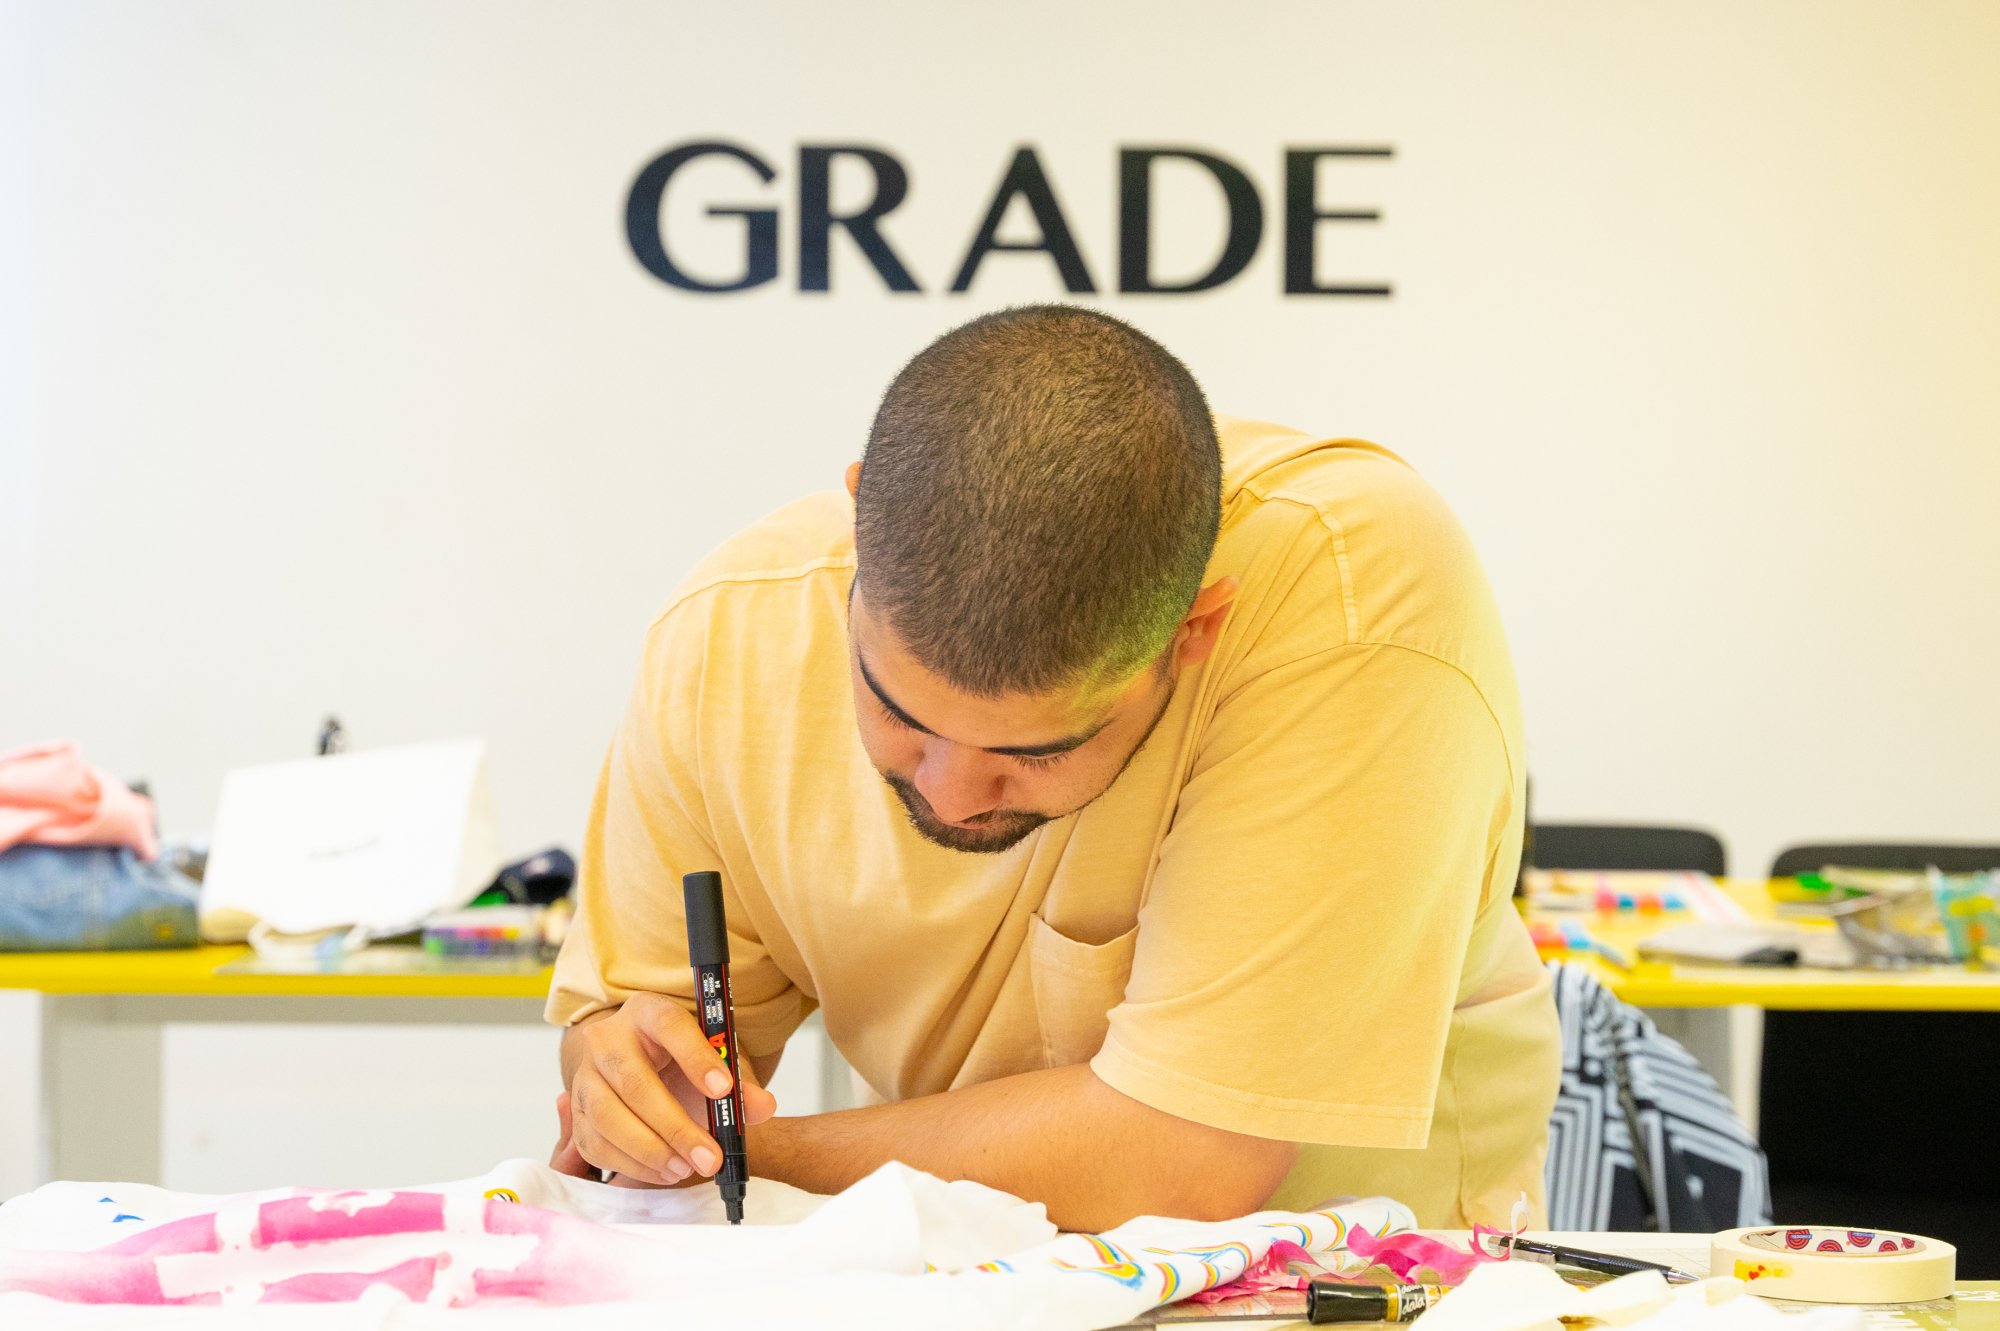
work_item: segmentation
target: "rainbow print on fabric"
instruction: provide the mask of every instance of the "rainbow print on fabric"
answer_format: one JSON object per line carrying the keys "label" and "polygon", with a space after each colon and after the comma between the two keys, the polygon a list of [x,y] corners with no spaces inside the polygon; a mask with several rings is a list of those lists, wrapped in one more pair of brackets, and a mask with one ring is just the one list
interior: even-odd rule
{"label": "rainbow print on fabric", "polygon": [[[1231,1242],[1219,1246],[1178,1249],[1146,1248],[1147,1253],[1169,1258],[1192,1259],[1200,1265],[1200,1278],[1190,1283],[1177,1265],[1171,1262],[1164,1264],[1169,1277],[1169,1284],[1162,1297],[1162,1302],[1171,1302],[1184,1295],[1202,1292],[1239,1277],[1255,1260],[1249,1247],[1245,1244]],[[1304,1232],[1301,1226],[1273,1225],[1273,1231],[1288,1229]]]}
{"label": "rainbow print on fabric", "polygon": [[1096,1235],[1078,1235],[1089,1245],[1100,1260],[1096,1265],[1078,1265],[1056,1258],[1054,1264],[1061,1268],[1102,1275],[1134,1289],[1142,1288],[1147,1282],[1148,1272],[1117,1246]]}
{"label": "rainbow print on fabric", "polygon": [[1082,1277],[1150,1295],[1157,1304],[1193,1298],[1208,1302],[1219,1288],[1224,1298],[1256,1290],[1295,1288],[1301,1278],[1284,1269],[1288,1260],[1307,1260],[1327,1272],[1353,1276],[1370,1265],[1370,1259],[1347,1248],[1348,1236],[1375,1227],[1385,1235],[1408,1231],[1415,1222],[1406,1209],[1380,1198],[1314,1212],[1270,1213],[1224,1224],[1147,1220],[1147,1226],[1171,1226],[1174,1232],[1137,1245],[1121,1245],[1117,1235],[1064,1235],[1035,1253],[1014,1255],[1015,1270],[1026,1275],[1037,1267],[1036,1256],[1064,1277]]}

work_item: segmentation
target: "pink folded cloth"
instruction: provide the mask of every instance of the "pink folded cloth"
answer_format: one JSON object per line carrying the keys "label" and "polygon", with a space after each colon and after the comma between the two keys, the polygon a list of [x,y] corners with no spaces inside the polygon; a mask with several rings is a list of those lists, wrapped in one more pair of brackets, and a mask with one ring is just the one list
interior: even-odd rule
{"label": "pink folded cloth", "polygon": [[0,755],[0,851],[18,844],[124,846],[150,861],[158,856],[152,801],[85,762],[73,741],[59,741],[25,746]]}

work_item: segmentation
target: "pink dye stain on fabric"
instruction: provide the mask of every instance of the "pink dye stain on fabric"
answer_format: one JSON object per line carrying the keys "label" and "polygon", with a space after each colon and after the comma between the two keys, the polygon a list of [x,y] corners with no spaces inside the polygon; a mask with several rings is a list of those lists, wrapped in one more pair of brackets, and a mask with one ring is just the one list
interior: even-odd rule
{"label": "pink dye stain on fabric", "polygon": [[351,1302],[357,1300],[372,1286],[394,1287],[413,1302],[423,1302],[434,1288],[441,1258],[415,1258],[379,1272],[310,1273],[285,1279],[266,1286],[258,1302],[265,1303],[294,1302]]}
{"label": "pink dye stain on fabric", "polygon": [[[1429,1283],[1460,1285],[1477,1264],[1505,1259],[1487,1252],[1483,1237],[1504,1232],[1481,1226],[1475,1228],[1470,1251],[1465,1251],[1415,1232],[1378,1236],[1358,1225],[1348,1232],[1345,1244],[1351,1253],[1390,1270],[1398,1279],[1407,1281],[1429,1272]],[[1318,1263],[1311,1252],[1289,1241],[1279,1240],[1235,1280],[1189,1296],[1189,1301],[1207,1304],[1277,1290],[1302,1290],[1309,1284],[1309,1278],[1291,1270],[1292,1264],[1302,1262],[1318,1270]]]}
{"label": "pink dye stain on fabric", "polygon": [[259,1232],[266,1235],[284,1235],[284,1242],[305,1243],[393,1234],[439,1232],[445,1228],[444,1195],[436,1193],[352,1193],[298,1197],[265,1203],[259,1209]]}
{"label": "pink dye stain on fabric", "polygon": [[449,1199],[438,1193],[304,1192],[258,1204],[253,1213],[232,1209],[177,1219],[90,1252],[0,1251],[0,1292],[24,1292],[73,1303],[178,1306],[280,1302],[352,1302],[372,1290],[392,1290],[412,1302],[454,1307],[491,1299],[524,1299],[546,1304],[592,1303],[631,1297],[634,1276],[659,1254],[655,1244],[584,1220],[500,1199]]}
{"label": "pink dye stain on fabric", "polygon": [[1452,1285],[1462,1284],[1474,1267],[1487,1262],[1505,1259],[1486,1252],[1484,1235],[1504,1232],[1481,1226],[1475,1226],[1469,1252],[1461,1250],[1441,1241],[1413,1232],[1384,1236],[1373,1235],[1365,1227],[1357,1226],[1349,1231],[1346,1241],[1349,1252],[1389,1269],[1399,1280],[1413,1281],[1423,1272],[1432,1272],[1432,1279],[1425,1282]]}

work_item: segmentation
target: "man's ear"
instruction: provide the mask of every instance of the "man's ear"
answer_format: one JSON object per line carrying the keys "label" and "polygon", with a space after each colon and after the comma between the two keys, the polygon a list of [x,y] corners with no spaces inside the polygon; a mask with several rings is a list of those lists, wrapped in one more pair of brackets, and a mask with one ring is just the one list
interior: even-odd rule
{"label": "man's ear", "polygon": [[845,471],[845,484],[851,499],[858,498],[858,488],[861,472],[861,462],[856,461],[849,464]]}
{"label": "man's ear", "polygon": [[1193,665],[1206,659],[1213,649],[1239,586],[1236,577],[1228,576],[1204,586],[1197,595],[1177,631],[1175,649],[1177,665]]}

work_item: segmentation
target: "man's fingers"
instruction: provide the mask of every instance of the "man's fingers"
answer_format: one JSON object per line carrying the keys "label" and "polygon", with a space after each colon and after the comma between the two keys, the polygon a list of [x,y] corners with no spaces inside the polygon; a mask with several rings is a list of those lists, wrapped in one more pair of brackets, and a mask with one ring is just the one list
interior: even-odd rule
{"label": "man's fingers", "polygon": [[558,1094],[556,1104],[559,1121],[559,1137],[550,1159],[550,1167],[560,1173],[582,1178],[595,1179],[599,1171],[581,1155],[574,1143],[569,1093],[565,1091]]}
{"label": "man's fingers", "polygon": [[600,1170],[585,1159],[572,1140],[565,1138],[555,1149],[549,1161],[550,1168],[559,1173],[584,1179],[597,1180]]}
{"label": "man's fingers", "polygon": [[621,1106],[677,1156],[705,1173],[713,1173],[715,1166],[707,1165],[703,1155],[720,1160],[714,1141],[692,1117],[688,1108],[668,1090],[651,1060],[635,1039],[627,1048],[601,1050],[593,1066],[601,1083],[622,1102]]}
{"label": "man's fingers", "polygon": [[595,1163],[606,1175],[635,1180],[647,1186],[669,1186],[660,1176],[626,1155],[616,1147],[602,1140],[593,1140],[589,1149],[591,1157]]}
{"label": "man's fingers", "polygon": [[[664,1132],[636,1114],[596,1069],[580,1071],[575,1082],[575,1098],[572,1102],[573,1140],[583,1157],[602,1169],[631,1174],[645,1180],[669,1185],[687,1176],[690,1166],[673,1144],[673,1124],[662,1125]],[[684,1130],[689,1126],[684,1111],[661,1091]]]}
{"label": "man's fingers", "polygon": [[636,1028],[678,1067],[691,1085],[712,1099],[727,1093],[731,1084],[729,1071],[693,1016],[678,1005],[658,995],[643,994],[628,1002],[627,1009],[632,1011]]}
{"label": "man's fingers", "polygon": [[659,1156],[657,1168],[662,1181],[671,1183],[686,1175],[671,1173],[674,1163],[708,1176],[720,1168],[721,1154],[713,1138],[692,1118],[688,1109],[667,1090],[652,1065],[636,1047],[624,1053],[606,1052],[595,1064],[599,1085],[609,1090],[621,1102],[598,1122],[599,1128],[615,1138],[618,1145],[642,1161],[651,1162]]}
{"label": "man's fingers", "polygon": [[[673,1153],[608,1092],[593,1099],[587,1114],[576,1120],[576,1152],[606,1173],[622,1173],[649,1183],[676,1183],[688,1175],[688,1164]],[[649,1138],[651,1143],[636,1142],[636,1134]]]}

